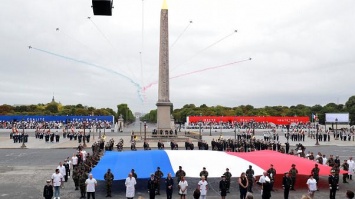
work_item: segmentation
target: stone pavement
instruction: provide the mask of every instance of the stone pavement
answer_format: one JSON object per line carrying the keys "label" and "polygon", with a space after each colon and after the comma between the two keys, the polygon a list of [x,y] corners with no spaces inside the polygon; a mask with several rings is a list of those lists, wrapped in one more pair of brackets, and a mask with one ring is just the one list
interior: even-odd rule
{"label": "stone pavement", "polygon": [[[47,143],[43,140],[37,139],[34,136],[34,130],[28,130],[29,136],[28,143],[25,143],[26,147],[30,149],[45,148],[76,148],[79,143],[73,140],[71,142],[68,138],[64,139],[61,135],[60,142]],[[4,149],[9,148],[20,148],[23,143],[13,143],[13,140],[9,140],[9,131],[5,130],[0,130],[0,148]],[[131,137],[129,132],[122,133],[112,132],[106,132],[106,141],[113,138],[116,144],[121,137],[124,141],[124,148],[130,149],[130,141]],[[332,136],[330,142],[319,142],[320,146],[355,146],[355,141],[348,141],[334,140]],[[206,141],[210,145],[212,139],[219,139],[221,132],[213,132],[213,136],[209,136],[209,132],[203,132],[202,139]],[[315,146],[316,141],[306,136],[305,141],[303,142],[293,142],[289,139],[290,146],[294,146],[298,143],[301,143],[305,146]],[[221,133],[224,140],[229,138],[234,139],[234,132],[229,131]],[[284,135],[279,131],[279,141],[284,145],[287,141]],[[263,139],[262,134],[263,130],[257,129],[255,135],[256,139]],[[89,148],[95,140],[96,142],[98,137],[97,133],[94,137],[94,140],[92,135],[91,138],[90,143],[86,143]],[[153,148],[157,148],[157,141],[149,141],[150,147]],[[169,138],[164,140],[166,149],[170,148],[170,142]],[[143,147],[143,143],[141,139],[137,139],[137,148]],[[178,142],[179,148],[183,149],[185,142]],[[184,138],[184,132],[180,132],[178,135],[179,138]],[[196,148],[197,145],[197,139],[190,139],[194,144]],[[195,129],[194,133],[198,134]],[[137,136],[140,137],[140,135]]]}
{"label": "stone pavement", "polygon": [[[68,156],[74,151],[79,142],[61,138],[59,143],[45,143],[44,140],[35,139],[31,131],[29,141],[26,145],[28,150],[19,150],[22,143],[14,143],[9,139],[8,132],[0,131],[0,152],[3,152],[3,161],[0,162],[0,199],[11,198],[41,198],[43,187],[45,180],[49,178],[59,161]],[[346,142],[331,139],[331,142],[320,142],[320,147],[315,146],[315,140],[306,137],[305,142],[300,142],[312,151],[319,150],[328,154],[331,151],[335,151],[340,149],[353,152],[354,141]],[[69,199],[79,198],[79,192],[74,190],[72,178],[70,179],[61,192],[62,198]],[[210,188],[207,198],[212,199],[220,198],[218,190],[218,186],[219,178],[209,178]],[[146,179],[139,179],[136,190],[136,198],[144,199],[149,198],[146,188]],[[113,185],[113,198],[125,198],[125,190],[123,181],[115,181]],[[106,139],[114,138],[117,142],[119,138],[123,138],[125,143],[125,150],[129,150],[130,144],[129,145],[130,138],[129,133],[114,133],[108,132]],[[63,150],[69,154],[62,155],[57,159],[52,161],[53,163],[44,165],[38,157],[43,156],[43,154],[54,156]],[[336,198],[344,198],[346,190],[354,190],[355,182],[351,181],[349,184],[342,184]],[[237,179],[233,178],[231,185],[231,193],[226,198],[239,198],[239,191],[237,187]],[[305,185],[290,193],[290,199],[299,199],[302,195],[307,193]],[[100,180],[97,189],[97,198],[105,198],[105,183]],[[188,178],[189,186],[188,198],[192,198],[192,192],[199,180],[195,178]],[[315,198],[329,198],[329,191],[326,187],[322,187],[320,191],[316,193]],[[203,138],[208,144],[213,139],[217,139],[221,133],[214,133],[218,135],[209,136],[209,132],[203,132]],[[272,198],[279,199],[283,199],[283,192],[281,187],[276,187],[276,191],[272,193]],[[255,185],[254,190],[254,198],[261,198],[259,187]],[[223,138],[234,138],[234,132],[223,132]],[[28,156],[26,160],[22,161],[21,165],[10,163],[15,161],[20,162],[21,157]],[[164,189],[162,187],[161,195],[155,198],[160,199],[166,198]],[[256,130],[256,139],[262,139],[261,134],[262,130]],[[286,143],[285,137],[280,133],[280,143]],[[155,142],[150,142],[150,146],[154,148],[158,144]],[[326,185],[327,177],[325,176],[320,178]],[[179,143],[180,149],[184,149],[184,142]],[[140,151],[143,143],[139,142],[137,145]],[[173,197],[175,199],[179,198],[175,190]],[[170,150],[169,143],[166,143],[167,150]],[[290,141],[292,147],[297,143]],[[185,134],[181,132],[180,136]],[[87,145],[91,146],[92,142]],[[197,144],[195,140],[195,147]]]}

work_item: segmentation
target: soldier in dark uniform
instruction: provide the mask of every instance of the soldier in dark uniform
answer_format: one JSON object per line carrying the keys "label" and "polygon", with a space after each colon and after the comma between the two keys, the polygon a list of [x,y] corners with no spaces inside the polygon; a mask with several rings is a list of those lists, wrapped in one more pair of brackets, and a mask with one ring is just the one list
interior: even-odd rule
{"label": "soldier in dark uniform", "polygon": [[287,171],[284,175],[282,183],[282,186],[284,190],[284,199],[288,199],[289,195],[289,191],[291,187],[292,189],[292,181],[291,177],[290,177],[288,172]]}
{"label": "soldier in dark uniform", "polygon": [[68,160],[64,160],[63,166],[65,167],[66,171],[66,175],[64,176],[65,180],[66,183],[68,181],[68,177],[70,174],[70,168],[69,170],[70,166],[68,163]]}
{"label": "soldier in dark uniform", "polygon": [[289,143],[285,143],[286,153],[287,154],[289,154],[289,150],[290,146]]}
{"label": "soldier in dark uniform", "polygon": [[295,192],[296,175],[297,177],[298,171],[295,167],[297,166],[294,164],[292,164],[292,167],[289,172],[290,175],[292,180],[292,185],[291,190],[294,190]]}
{"label": "soldier in dark uniform", "polygon": [[200,173],[200,177],[205,176],[205,180],[207,181],[208,174],[208,170],[207,172],[205,167],[203,167],[203,169]]}
{"label": "soldier in dark uniform", "polygon": [[47,180],[46,183],[45,187],[44,185],[43,197],[46,199],[52,199],[53,195],[53,187],[51,183],[51,180]]}
{"label": "soldier in dark uniform", "polygon": [[330,155],[330,156],[326,163],[328,166],[333,167],[335,163],[334,160],[333,155]]}
{"label": "soldier in dark uniform", "polygon": [[168,173],[168,175],[165,181],[166,187],[166,191],[167,199],[172,199],[172,195],[174,182],[171,176],[171,173]]}
{"label": "soldier in dark uniform", "polygon": [[253,193],[252,188],[253,188],[254,176],[254,170],[253,170],[251,165],[249,165],[249,169],[246,170],[246,176],[248,180],[248,190],[246,191]]}
{"label": "soldier in dark uniform", "polygon": [[335,175],[339,180],[339,176],[340,170],[339,165],[335,163],[335,165],[331,168],[333,169],[330,169],[335,171]]}
{"label": "soldier in dark uniform", "polygon": [[177,181],[179,184],[179,180],[180,181],[182,176],[186,176],[186,174],[184,170],[182,170],[182,166],[179,166],[179,170],[177,171],[175,176],[176,176]]}
{"label": "soldier in dark uniform", "polygon": [[228,192],[229,188],[227,185],[228,185],[226,178],[226,176],[225,175],[221,176],[222,180],[219,183],[219,189],[221,196],[222,199],[226,199],[225,198],[227,194],[227,190]]}
{"label": "soldier in dark uniform", "polygon": [[78,167],[74,167],[72,177],[73,175],[74,186],[75,184],[75,190],[78,190],[79,184],[79,174]]}
{"label": "soldier in dark uniform", "polygon": [[335,171],[333,170],[331,170],[331,175],[329,175],[328,180],[330,191],[330,199],[335,199],[337,189],[338,185],[339,178],[335,176]]}
{"label": "soldier in dark uniform", "polygon": [[228,168],[226,168],[226,172],[222,175],[225,176],[226,186],[227,186],[226,189],[227,189],[226,192],[229,193],[230,184],[231,180],[232,174],[230,173]]}
{"label": "soldier in dark uniform", "polygon": [[335,160],[334,158],[334,163],[338,165],[339,167],[341,165],[340,162],[339,156],[337,154]]}
{"label": "soldier in dark uniform", "polygon": [[134,177],[137,181],[137,174],[136,174],[134,169],[131,169],[132,177]]}
{"label": "soldier in dark uniform", "polygon": [[155,194],[156,194],[155,192],[157,188],[157,180],[154,176],[154,174],[151,174],[151,176],[149,180],[148,181],[147,187],[149,194],[149,198],[151,199],[155,199]]}
{"label": "soldier in dark uniform", "polygon": [[157,188],[156,186],[157,190],[157,195],[160,195],[160,183],[161,179],[164,175],[162,171],[161,172],[160,167],[157,167],[157,171],[155,171],[155,178],[157,182]]}
{"label": "soldier in dark uniform", "polygon": [[315,166],[311,171],[311,173],[314,179],[316,180],[317,184],[317,189],[318,187],[319,175],[320,169],[318,168],[318,164],[315,164]]}
{"label": "soldier in dark uniform", "polygon": [[276,169],[274,169],[273,164],[271,164],[269,169],[267,171],[268,175],[270,179],[270,186],[272,191],[274,191],[273,186],[274,186],[274,182],[276,175]]}
{"label": "soldier in dark uniform", "polygon": [[105,173],[104,178],[105,182],[106,180],[106,189],[107,193],[106,197],[113,197],[111,196],[111,192],[112,184],[114,179],[114,175],[112,174],[110,169],[107,169],[109,170]]}
{"label": "soldier in dark uniform", "polygon": [[347,182],[349,167],[349,163],[348,165],[347,160],[344,160],[344,162],[341,166],[343,169],[344,170],[348,172],[344,173],[343,174],[343,183],[349,183]]}

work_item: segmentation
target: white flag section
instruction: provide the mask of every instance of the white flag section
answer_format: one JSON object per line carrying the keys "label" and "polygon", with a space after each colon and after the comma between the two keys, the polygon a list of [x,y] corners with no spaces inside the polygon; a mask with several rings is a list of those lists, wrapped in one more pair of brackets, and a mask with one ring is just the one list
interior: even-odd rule
{"label": "white flag section", "polygon": [[258,166],[244,159],[240,158],[236,156],[230,155],[224,152],[217,151],[199,150],[168,150],[164,151],[168,154],[172,168],[176,172],[179,168],[180,165],[186,173],[186,177],[194,177],[198,178],[204,166],[210,175],[207,177],[221,177],[226,170],[227,167],[234,177],[238,177],[249,168],[250,164],[254,170],[255,176],[262,175],[264,170]]}

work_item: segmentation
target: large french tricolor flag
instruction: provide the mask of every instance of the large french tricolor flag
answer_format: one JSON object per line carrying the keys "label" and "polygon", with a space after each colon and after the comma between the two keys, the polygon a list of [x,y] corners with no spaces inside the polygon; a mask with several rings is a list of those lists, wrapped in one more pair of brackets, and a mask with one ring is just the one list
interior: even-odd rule
{"label": "large french tricolor flag", "polygon": [[[180,165],[186,173],[186,177],[198,177],[204,166],[209,173],[209,178],[214,177],[220,177],[228,168],[234,177],[240,176],[242,172],[246,172],[250,164],[254,170],[256,176],[260,175],[269,168],[272,163],[279,174],[290,170],[292,164],[296,164],[299,174],[309,175],[316,162],[307,159],[268,150],[244,153],[232,152],[226,152],[202,150],[152,150],[148,151],[138,151],[116,152],[106,151],[97,166],[91,172],[97,180],[103,180],[104,175],[107,171],[107,169],[111,169],[115,177],[115,180],[125,179],[133,168],[140,179],[149,178],[151,173],[154,173],[159,166],[165,178],[169,172],[174,176]],[[319,165],[320,171],[320,175],[328,175],[330,170],[328,166]]]}

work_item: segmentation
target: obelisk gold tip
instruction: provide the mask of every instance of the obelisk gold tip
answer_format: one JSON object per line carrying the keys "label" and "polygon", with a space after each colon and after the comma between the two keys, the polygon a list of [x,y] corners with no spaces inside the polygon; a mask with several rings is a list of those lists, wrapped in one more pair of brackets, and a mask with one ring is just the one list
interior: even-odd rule
{"label": "obelisk gold tip", "polygon": [[167,10],[168,8],[166,0],[163,0],[163,2],[162,9],[163,9]]}

